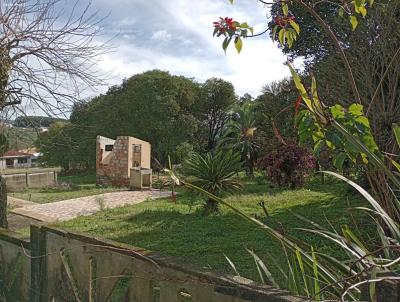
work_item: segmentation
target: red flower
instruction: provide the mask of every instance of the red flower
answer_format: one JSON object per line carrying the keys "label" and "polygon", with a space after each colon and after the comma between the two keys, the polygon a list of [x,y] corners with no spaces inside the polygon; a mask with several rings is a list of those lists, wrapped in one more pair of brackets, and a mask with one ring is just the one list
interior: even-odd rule
{"label": "red flower", "polygon": [[213,25],[216,29],[217,27],[220,32],[225,32],[228,30],[236,30],[235,21],[231,18],[226,17],[224,18],[220,17],[220,21],[217,21],[213,22]]}
{"label": "red flower", "polygon": [[295,16],[279,16],[279,15],[274,18],[274,20],[275,24],[281,27],[285,27],[290,21],[294,21],[295,20]]}

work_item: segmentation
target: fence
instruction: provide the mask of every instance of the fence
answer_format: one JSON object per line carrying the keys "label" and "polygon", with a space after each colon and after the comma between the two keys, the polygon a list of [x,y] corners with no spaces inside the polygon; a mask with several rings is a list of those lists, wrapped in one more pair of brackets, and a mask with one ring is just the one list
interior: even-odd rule
{"label": "fence", "polygon": [[34,168],[30,169],[23,169],[3,170],[0,172],[1,176],[5,178],[7,185],[7,190],[10,192],[19,191],[23,190],[27,188],[35,188],[48,187],[56,185],[57,181],[57,175],[59,171],[60,173],[60,168],[49,168],[45,169]]}
{"label": "fence", "polygon": [[30,301],[34,302],[53,301],[80,301],[91,302],[110,301],[165,302],[193,301],[200,302],[247,302],[251,301],[276,302],[293,302],[308,301],[301,298],[291,296],[285,292],[266,286],[260,286],[246,279],[222,275],[183,263],[178,259],[105,240],[40,225],[31,225],[31,243],[16,238],[12,233],[0,233],[1,268],[0,301]]}

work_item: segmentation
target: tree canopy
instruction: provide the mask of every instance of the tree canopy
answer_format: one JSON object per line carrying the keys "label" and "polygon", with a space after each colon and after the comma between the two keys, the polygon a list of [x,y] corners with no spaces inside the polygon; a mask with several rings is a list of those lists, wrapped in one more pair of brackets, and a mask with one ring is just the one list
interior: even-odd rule
{"label": "tree canopy", "polygon": [[[113,138],[124,135],[136,137],[151,142],[153,158],[165,165],[169,156],[175,161],[181,161],[184,157],[184,153],[206,149],[209,144],[210,131],[214,141],[227,120],[229,108],[236,100],[233,85],[220,79],[211,79],[202,84],[197,83],[192,79],[181,76],[172,75],[168,72],[157,70],[153,70],[132,76],[121,84],[110,88],[107,93],[98,96],[88,101],[75,104],[70,120],[70,124],[64,125],[63,136],[66,132],[70,137],[67,143],[60,135],[60,145],[67,144],[66,151],[72,150],[71,161],[87,168],[93,168],[95,163],[95,140],[97,135]],[[48,138],[38,143],[46,145],[50,143]]]}

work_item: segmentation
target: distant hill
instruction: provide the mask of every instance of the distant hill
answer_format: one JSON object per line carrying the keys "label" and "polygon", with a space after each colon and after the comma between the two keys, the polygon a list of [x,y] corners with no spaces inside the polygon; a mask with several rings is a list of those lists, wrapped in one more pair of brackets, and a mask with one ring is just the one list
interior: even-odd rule
{"label": "distant hill", "polygon": [[38,135],[37,134],[37,130],[33,129],[25,128],[10,127],[12,128],[7,128],[7,132],[6,133],[8,140],[9,146],[9,150],[16,150],[27,149],[35,146],[34,145],[34,144],[37,139]]}
{"label": "distant hill", "polygon": [[45,116],[21,116],[16,118],[13,122],[14,127],[33,128],[49,127],[52,123],[60,121],[66,121],[65,119],[49,117]]}

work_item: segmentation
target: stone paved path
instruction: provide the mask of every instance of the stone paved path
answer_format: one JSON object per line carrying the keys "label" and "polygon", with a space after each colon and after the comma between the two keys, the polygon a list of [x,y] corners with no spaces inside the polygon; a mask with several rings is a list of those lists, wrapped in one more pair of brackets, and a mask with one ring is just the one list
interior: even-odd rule
{"label": "stone paved path", "polygon": [[36,205],[38,204],[30,201],[19,199],[14,197],[8,196],[7,201],[9,208],[12,209],[24,207],[29,206]]}
{"label": "stone paved path", "polygon": [[120,207],[125,205],[136,204],[149,199],[153,199],[171,196],[171,192],[151,190],[153,191],[129,191],[115,192],[66,200],[51,203],[41,204],[36,204],[36,203],[21,207],[12,209],[10,212],[46,222],[66,221],[81,216],[86,216],[91,215],[103,209]]}

